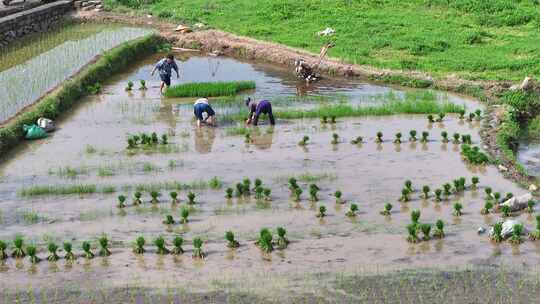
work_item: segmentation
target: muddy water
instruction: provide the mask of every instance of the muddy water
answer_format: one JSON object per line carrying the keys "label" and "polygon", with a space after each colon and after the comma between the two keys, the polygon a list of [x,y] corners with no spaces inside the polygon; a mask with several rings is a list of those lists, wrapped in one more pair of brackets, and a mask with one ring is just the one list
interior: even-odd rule
{"label": "muddy water", "polygon": [[[248,272],[270,276],[291,273],[334,272],[365,268],[386,270],[413,267],[449,267],[468,264],[517,263],[531,266],[537,261],[540,247],[529,240],[517,247],[507,244],[493,245],[485,235],[476,235],[476,229],[499,220],[499,214],[484,216],[479,213],[483,205],[483,188],[490,185],[495,191],[521,194],[522,190],[502,177],[494,167],[476,168],[462,162],[457,145],[441,143],[440,131],[471,134],[475,144],[479,144],[478,124],[464,122],[449,114],[443,123],[428,124],[424,116],[401,116],[342,119],[335,125],[322,125],[316,120],[279,121],[274,128],[264,125],[253,129],[253,144],[245,144],[242,136],[228,136],[225,127],[196,129],[188,110],[177,111],[176,104],[186,100],[162,100],[157,91],[158,80],[147,76],[156,57],[150,59],[106,85],[102,95],[89,98],[59,123],[59,130],[46,140],[25,144],[1,166],[0,193],[1,226],[0,238],[8,240],[19,233],[44,248],[48,241],[73,240],[79,253],[80,242],[107,233],[113,242],[113,256],[88,261],[80,259],[73,265],[43,262],[32,268],[26,259],[21,264],[10,258],[2,267],[1,284],[6,287],[55,286],[67,278],[82,285],[88,280],[98,280],[106,287],[138,284],[145,286],[164,286],[170,283],[194,284],[204,289],[212,279],[240,279]],[[150,206],[148,192],[144,194],[145,204],[141,207],[116,208],[116,196],[123,193],[131,198],[133,190],[121,191],[124,186],[172,181],[189,182],[214,177],[221,177],[226,188],[245,178],[260,178],[272,191],[272,202],[258,202],[254,199],[224,199],[224,190],[197,190],[197,204],[188,224],[168,226],[161,223],[167,213],[179,219],[179,206],[172,206],[164,190],[160,205]],[[297,83],[288,72],[277,67],[241,62],[231,59],[182,56],[182,81],[244,80],[253,78],[257,83],[256,96],[276,96],[298,93]],[[342,94],[351,102],[371,101],[394,89],[369,84],[327,81],[307,90],[307,96]],[[72,195],[23,198],[17,195],[17,190],[34,185],[75,184],[115,185],[119,191],[113,194]],[[461,176],[465,177],[480,176],[481,188],[439,203],[420,199],[418,191],[425,184],[434,189]],[[433,223],[442,218],[446,224],[447,238],[412,245],[405,241],[410,210],[421,209],[421,222]],[[165,153],[126,153],[127,134],[153,132],[170,134],[171,148]],[[274,229],[279,226],[286,227],[291,243],[288,249],[264,256],[254,244],[259,229],[266,227]],[[291,202],[286,184],[288,177],[307,173],[323,177],[315,182],[321,189],[317,205],[308,201],[307,182],[299,182],[304,190],[301,203]],[[150,240],[163,234],[169,243],[175,234],[182,234],[187,241],[183,257],[157,256]],[[206,261],[191,260],[191,240],[198,236],[205,240]],[[135,80],[148,79],[150,91],[126,93],[123,89],[129,79]],[[406,178],[412,180],[416,190],[410,203],[399,203],[398,198]],[[141,258],[131,253],[131,243],[139,235],[146,236],[148,253]],[[424,144],[407,142],[410,129],[430,131],[430,141]],[[223,236],[226,230],[233,230],[242,246],[233,252],[227,248]],[[67,166],[81,173],[75,177],[59,176],[53,173]],[[357,203],[361,212],[352,220],[344,215],[352,202]],[[464,205],[464,215],[460,218],[452,216],[452,204],[458,201]],[[394,205],[392,216],[384,217],[378,213],[387,201]],[[526,213],[516,217],[530,228],[534,228],[534,219]],[[321,220],[314,216],[319,205],[327,206],[328,216]],[[332,194],[338,189],[342,191],[346,204],[336,204]],[[469,108],[480,107],[476,103],[452,95],[444,97],[466,103]],[[399,145],[392,143],[393,134],[403,132],[405,142]],[[303,149],[296,144],[305,134],[310,137],[310,144]],[[385,143],[373,143],[377,131],[384,132]],[[365,143],[353,146],[349,140],[363,135]],[[334,146],[330,143],[333,132],[340,135],[340,143]],[[226,111],[229,106],[216,103],[217,111]],[[102,168],[109,168],[109,176],[99,176]],[[180,196],[185,206],[186,191],[180,191]],[[37,215],[37,220],[28,220],[28,214]],[[151,164],[154,169],[145,171],[145,164]]]}
{"label": "muddy water", "polygon": [[540,142],[522,142],[519,147],[517,152],[517,156],[519,161],[526,169],[528,173],[534,176],[540,176]]}

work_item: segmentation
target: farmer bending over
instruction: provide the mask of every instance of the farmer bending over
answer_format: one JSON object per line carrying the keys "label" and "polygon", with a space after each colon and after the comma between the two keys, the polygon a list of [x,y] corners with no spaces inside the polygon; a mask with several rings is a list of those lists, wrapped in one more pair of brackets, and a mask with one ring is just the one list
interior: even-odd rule
{"label": "farmer bending over", "polygon": [[172,54],[168,54],[167,56],[159,61],[152,70],[151,75],[153,76],[156,70],[159,70],[159,75],[161,79],[160,89],[160,93],[163,94],[163,89],[166,84],[167,88],[171,85],[171,81],[172,71],[174,69],[177,75],[177,78],[179,78],[179,70],[177,65]]}
{"label": "farmer bending over", "polygon": [[253,123],[254,126],[258,125],[258,119],[261,114],[267,114],[269,118],[271,125],[275,125],[275,122],[270,101],[266,100],[257,101],[253,100],[249,97],[245,101],[246,106],[247,106],[250,112],[246,124]]}
{"label": "farmer bending over", "polygon": [[[214,126],[215,122],[215,112],[210,105],[208,99],[205,97],[196,100],[194,104],[194,114],[197,120],[197,126],[199,127],[204,123],[209,125]],[[203,113],[207,114],[206,118],[203,117]]]}

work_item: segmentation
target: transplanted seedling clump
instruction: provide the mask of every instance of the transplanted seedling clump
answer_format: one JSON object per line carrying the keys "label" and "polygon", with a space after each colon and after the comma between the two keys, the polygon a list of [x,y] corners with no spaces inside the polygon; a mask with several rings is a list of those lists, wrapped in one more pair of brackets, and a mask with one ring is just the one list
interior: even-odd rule
{"label": "transplanted seedling clump", "polygon": [[12,253],[12,257],[17,258],[22,258],[26,256],[26,254],[23,248],[24,244],[24,240],[22,236],[16,236],[13,242],[14,248],[13,252]]}
{"label": "transplanted seedling clump", "polygon": [[316,216],[316,217],[321,218],[325,217],[326,215],[326,208],[325,206],[321,206],[319,207],[319,211]]}
{"label": "transplanted seedling clump", "polygon": [[58,261],[60,257],[57,255],[58,245],[53,242],[52,242],[48,244],[49,257],[48,255],[47,260],[53,262]]}
{"label": "transplanted seedling clump", "polygon": [[30,259],[31,264],[35,264],[41,261],[42,260],[38,257],[37,256],[37,250],[36,246],[31,245],[27,246],[26,251]]}
{"label": "transplanted seedling clump", "polygon": [[381,215],[388,216],[391,214],[391,211],[393,207],[390,203],[386,203],[383,210],[380,213]]}
{"label": "transplanted seedling clump", "polygon": [[100,250],[99,253],[100,256],[107,256],[111,255],[111,253],[109,249],[109,240],[107,236],[106,235],[102,235],[99,239]]}
{"label": "transplanted seedling clump", "polygon": [[184,242],[183,238],[180,236],[176,236],[173,240],[173,246],[174,246],[171,253],[174,255],[180,255],[184,253],[184,251],[182,247]]}
{"label": "transplanted seedling clump", "polygon": [[8,255],[6,249],[7,251],[7,243],[1,240],[0,241],[0,260],[4,260],[7,259]]}
{"label": "transplanted seedling clump", "polygon": [[[535,231],[531,232],[529,235],[530,239],[532,240],[536,240],[540,239],[540,215],[537,215],[536,218],[536,227]],[[1,254],[1,248],[0,250],[0,256]],[[1,255],[0,257],[1,259]]]}
{"label": "transplanted seedling clump", "polygon": [[443,221],[439,219],[436,223],[435,226],[435,231],[433,232],[433,236],[437,238],[444,238],[445,235],[444,230],[444,223]]}
{"label": "transplanted seedling clump", "polygon": [[259,234],[259,238],[256,242],[256,243],[262,251],[268,253],[274,250],[272,242],[273,238],[272,232],[269,229],[265,228],[262,228]]}
{"label": "transplanted seedling clump", "polygon": [[69,242],[64,242],[63,244],[63,248],[65,252],[65,254],[64,258],[68,261],[74,261],[76,258],[75,254],[72,251],[72,244]]}
{"label": "transplanted seedling clump", "polygon": [[511,243],[518,244],[522,243],[523,241],[521,236],[523,233],[524,228],[522,224],[516,224],[513,226],[513,230],[512,235],[509,240]]}
{"label": "transplanted seedling clump", "polygon": [[144,254],[145,250],[144,247],[146,243],[146,241],[144,237],[143,236],[139,236],[135,241],[133,252],[136,254]]}
{"label": "transplanted seedling clump", "polygon": [[346,216],[353,217],[355,217],[357,214],[358,209],[358,205],[353,203],[353,205],[352,203],[349,210],[346,214]]}
{"label": "transplanted seedling clump", "polygon": [[203,242],[201,238],[195,238],[193,241],[194,250],[193,251],[192,257],[196,259],[203,259],[205,256],[205,254],[202,249]]}
{"label": "transplanted seedling clump", "polygon": [[162,236],[158,236],[154,241],[154,244],[157,248],[157,254],[164,255],[168,254],[170,253],[169,249],[166,248],[165,240]]}
{"label": "transplanted seedling clump", "polygon": [[288,247],[289,241],[286,236],[286,232],[285,228],[281,227],[278,227],[277,230],[278,238],[277,243],[278,249],[282,250]]}
{"label": "transplanted seedling clump", "polygon": [[241,245],[239,243],[235,238],[234,233],[231,231],[226,231],[225,236],[226,241],[227,239],[227,247],[232,248],[237,248]]}
{"label": "transplanted seedling clump", "polygon": [[90,259],[94,258],[94,254],[91,250],[91,245],[88,241],[84,241],[82,244],[82,250],[83,248],[85,258]]}

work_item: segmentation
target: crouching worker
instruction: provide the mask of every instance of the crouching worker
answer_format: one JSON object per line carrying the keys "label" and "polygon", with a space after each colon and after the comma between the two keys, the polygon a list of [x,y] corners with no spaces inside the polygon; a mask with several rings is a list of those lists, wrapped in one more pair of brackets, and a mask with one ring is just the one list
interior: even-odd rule
{"label": "crouching worker", "polygon": [[249,110],[249,116],[247,120],[246,119],[246,124],[250,124],[252,123],[257,127],[259,118],[261,114],[267,114],[269,118],[271,125],[275,125],[275,120],[272,111],[272,106],[270,101],[266,100],[256,101],[251,99],[251,97],[249,97],[244,101]]}
{"label": "crouching worker", "polygon": [[[207,124],[213,126],[215,125],[215,112],[212,108],[207,98],[203,97],[196,100],[194,104],[194,114],[197,120],[197,126],[200,127],[202,123],[203,124]],[[205,119],[203,113],[207,113],[206,117]]]}

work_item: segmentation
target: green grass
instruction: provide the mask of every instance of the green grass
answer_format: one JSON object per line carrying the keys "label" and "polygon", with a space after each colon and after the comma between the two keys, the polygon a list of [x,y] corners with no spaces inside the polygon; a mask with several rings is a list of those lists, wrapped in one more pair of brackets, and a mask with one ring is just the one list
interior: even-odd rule
{"label": "green grass", "polygon": [[192,83],[182,84],[170,87],[165,93],[166,97],[208,97],[231,96],[245,90],[255,89],[255,81],[235,81],[233,82],[214,82]]}
{"label": "green grass", "polygon": [[43,185],[45,186],[38,185],[34,186],[26,187],[19,191],[19,195],[24,197],[27,196],[57,195],[82,194],[89,194],[98,192],[98,189],[96,185],[86,184],[75,184],[73,185]]}
{"label": "green grass", "polygon": [[[323,42],[331,39],[336,45],[328,54],[351,63],[364,64],[382,68],[426,71],[436,76],[454,74],[463,78],[499,80],[505,79],[516,80],[528,75],[538,75],[540,71],[540,34],[538,30],[540,7],[532,0],[521,1],[503,0],[380,0],[351,1],[309,0],[212,0],[161,0],[145,6],[138,1],[117,1],[107,0],[107,7],[114,7],[121,3],[140,9],[141,14],[149,11],[168,20],[190,24],[201,22],[215,28],[238,34],[307,50],[318,54]],[[329,39],[320,38],[315,33],[327,27],[336,29],[336,34]]]}

